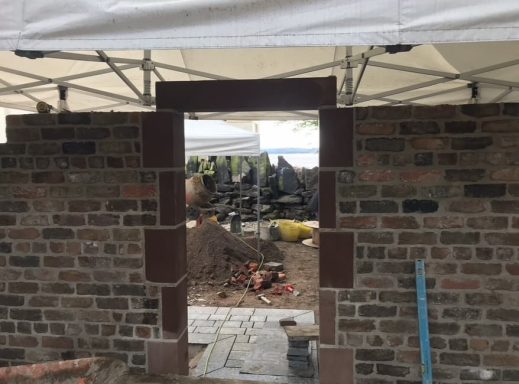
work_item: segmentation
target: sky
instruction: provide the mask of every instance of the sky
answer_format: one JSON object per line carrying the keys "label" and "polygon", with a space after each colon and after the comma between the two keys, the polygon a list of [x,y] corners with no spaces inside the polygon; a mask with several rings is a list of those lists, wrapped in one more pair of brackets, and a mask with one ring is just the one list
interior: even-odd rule
{"label": "sky", "polygon": [[259,129],[260,137],[260,144],[261,148],[296,148],[319,148],[319,133],[317,129],[302,128],[297,129],[299,121],[258,121],[257,125]]}

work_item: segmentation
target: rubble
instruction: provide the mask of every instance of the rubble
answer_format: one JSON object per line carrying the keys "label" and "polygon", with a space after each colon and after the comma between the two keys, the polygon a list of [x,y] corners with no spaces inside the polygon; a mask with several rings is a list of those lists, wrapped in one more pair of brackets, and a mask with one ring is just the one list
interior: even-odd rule
{"label": "rubble", "polygon": [[[245,265],[251,261],[259,261],[259,256],[255,250],[257,241],[255,237],[243,238],[239,238],[230,233],[219,225],[206,220],[197,228],[189,228],[187,231],[187,245],[188,277],[191,284],[198,282],[214,281],[218,284],[223,284],[224,281],[228,281],[234,268]],[[277,248],[275,244],[269,241],[262,240],[260,243],[261,251],[264,256],[266,262],[273,261],[282,261],[284,256],[282,252]]]}
{"label": "rubble", "polygon": [[[257,178],[258,162],[255,157],[216,157],[204,162],[202,168],[206,174],[212,174],[216,184],[216,191],[209,202],[218,208],[217,217],[220,223],[228,220],[230,212],[239,212],[243,222],[256,220],[258,209],[263,218],[269,220],[286,218],[299,220],[314,219],[315,213],[308,209],[308,205],[317,189],[318,173],[318,166],[311,169],[302,168],[302,169],[295,168],[281,156],[278,157],[278,167],[272,166],[266,152],[259,157],[260,193],[260,205],[257,200],[258,193]],[[192,175],[196,167],[195,159],[189,158],[187,175]],[[240,160],[242,175],[240,179]],[[241,197],[240,194],[240,182],[241,180]]]}
{"label": "rubble", "polygon": [[277,262],[268,262],[263,264],[266,270],[273,271],[283,271],[284,267],[285,266],[281,263]]}

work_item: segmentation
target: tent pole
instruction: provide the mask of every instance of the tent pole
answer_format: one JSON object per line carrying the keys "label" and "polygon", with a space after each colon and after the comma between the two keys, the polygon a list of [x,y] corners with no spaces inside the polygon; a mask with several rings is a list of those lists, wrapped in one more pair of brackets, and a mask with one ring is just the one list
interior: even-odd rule
{"label": "tent pole", "polygon": [[434,85],[451,81],[453,79],[443,78],[436,79],[400,88],[372,95],[368,95],[364,98],[360,98],[359,103],[369,101],[383,97],[390,96],[422,88],[426,88]]}
{"label": "tent pole", "polygon": [[239,156],[240,161],[239,168],[239,208],[240,222],[241,224],[242,206],[242,170],[243,156]]}
{"label": "tent pole", "polygon": [[151,72],[153,69],[153,64],[151,60],[151,50],[143,50],[143,62],[142,66],[143,74],[143,93],[144,101],[146,105],[152,105],[151,86]]}
{"label": "tent pole", "polygon": [[97,53],[103,60],[113,71],[117,75],[135,94],[141,101],[146,102],[146,101],[143,95],[127,76],[111,61],[110,57],[108,57],[104,51],[98,50]]}
{"label": "tent pole", "polygon": [[257,159],[257,251],[260,252],[260,245],[261,247],[260,240],[260,227],[261,213],[260,196],[261,192],[260,185],[260,157],[258,154]]}
{"label": "tent pole", "polygon": [[498,95],[493,99],[488,103],[496,103],[500,101],[505,97],[512,92],[513,92],[513,88],[509,88],[507,89]]}
{"label": "tent pole", "polygon": [[[368,61],[369,61],[369,57],[365,59],[362,64],[360,73],[355,85],[351,99],[353,104],[355,103],[355,100],[357,93],[359,87],[364,75]],[[370,46],[369,50],[375,49],[374,48],[374,46]]]}

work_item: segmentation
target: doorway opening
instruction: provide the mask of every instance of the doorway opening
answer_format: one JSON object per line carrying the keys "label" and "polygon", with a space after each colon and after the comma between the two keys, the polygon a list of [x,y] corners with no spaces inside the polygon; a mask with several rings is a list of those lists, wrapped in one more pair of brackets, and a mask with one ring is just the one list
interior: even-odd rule
{"label": "doorway opening", "polygon": [[[253,122],[240,128],[259,135],[261,149],[258,156],[244,156],[233,148],[231,139],[227,147],[234,156],[193,156],[195,152],[190,150],[189,133],[186,129],[186,155],[187,199],[194,204],[187,206],[188,325],[191,375],[282,382],[301,375],[310,383],[318,378],[317,345],[315,341],[309,343],[308,356],[298,355],[293,363],[287,357],[288,342],[279,321],[283,319],[292,319],[298,325],[315,324],[318,308],[319,286],[318,278],[319,264],[317,244],[313,243],[312,233],[317,226],[318,154],[319,135],[317,120]],[[207,193],[194,196],[194,182]],[[223,148],[215,147],[212,151],[223,152]],[[302,353],[303,347],[296,351]]]}
{"label": "doorway opening", "polygon": [[[204,263],[201,269],[216,278],[222,257],[227,265],[223,268],[225,284],[237,282],[243,292],[231,307],[199,305],[188,307],[188,339],[191,344],[203,344],[199,338],[204,337],[209,344],[192,373],[197,376],[203,376],[285,382],[293,381],[293,377],[310,382],[318,381],[317,334],[313,337],[296,338],[287,336],[285,325],[299,327],[316,323],[314,308],[298,309],[272,308],[272,301],[264,292],[275,284],[281,294],[288,293],[295,298],[304,298],[301,291],[287,282],[288,275],[282,262],[277,261],[268,268],[264,268],[268,262],[262,250],[268,251],[269,244],[280,250],[268,235],[261,239],[260,234],[272,235],[270,222],[265,231],[262,221],[262,188],[279,189],[285,194],[274,198],[275,203],[303,200],[302,191],[298,191],[297,173],[293,166],[280,156],[274,175],[265,165],[268,158],[257,153],[255,163],[239,157],[238,168],[238,211],[239,220],[231,219],[229,231],[220,226],[216,212],[212,207],[201,207],[193,230],[203,234],[194,239],[193,245],[211,254],[213,263]],[[167,82],[157,84],[157,109],[173,109],[193,117],[198,113],[217,112],[318,110],[336,108],[336,78],[328,78]],[[240,217],[245,214],[256,198],[256,231],[253,235],[252,244],[247,244],[244,234],[246,227]],[[286,240],[289,234],[299,240],[300,223],[283,222],[277,222],[279,236]],[[232,158],[213,159],[220,164],[220,176],[232,177]],[[190,194],[195,185],[206,186],[202,174],[186,183],[186,204],[194,196]],[[231,258],[239,247],[252,250],[252,255],[243,257],[240,264],[232,268]],[[233,247],[214,264],[217,249],[237,239],[238,246]],[[216,167],[211,168],[211,158],[207,158],[202,169],[210,172],[218,172]],[[249,306],[240,301],[248,295],[256,305]],[[213,284],[212,289],[222,296],[228,295]],[[294,260],[294,269],[301,268],[300,262]],[[249,196],[243,196],[244,184],[248,184],[246,190]],[[312,237],[313,228],[306,227],[306,231]],[[188,253],[188,266],[194,257]],[[211,247],[208,243],[212,237],[216,240]],[[191,286],[200,284],[191,278]],[[189,249],[191,240],[188,232],[187,239]],[[311,272],[318,277],[318,268]],[[319,254],[314,249],[314,261]],[[317,280],[314,293],[317,299]],[[288,325],[279,321],[286,318]],[[230,167],[231,172],[221,172]],[[257,179],[255,191],[252,187]],[[238,221],[239,225],[233,225],[233,221]],[[204,335],[200,330],[209,332]]]}

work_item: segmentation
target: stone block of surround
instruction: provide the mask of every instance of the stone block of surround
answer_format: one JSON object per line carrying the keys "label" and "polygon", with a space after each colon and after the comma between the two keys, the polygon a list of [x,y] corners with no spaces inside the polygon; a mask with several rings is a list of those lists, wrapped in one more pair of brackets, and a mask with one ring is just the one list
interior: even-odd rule
{"label": "stone block of surround", "polygon": [[325,384],[354,384],[353,353],[351,349],[337,348],[321,348],[319,352],[320,356],[319,359],[320,383]]}
{"label": "stone block of surround", "polygon": [[167,112],[157,112],[143,115],[143,155],[142,162],[145,168],[160,168],[159,177],[159,198],[160,228],[145,229],[145,260],[146,280],[170,285],[161,288],[161,330],[164,341],[147,341],[147,368],[149,373],[167,373],[188,374],[187,337],[187,314],[186,253],[185,202],[184,159],[184,119],[182,114]]}
{"label": "stone block of surround", "polygon": [[518,195],[519,104],[500,104],[426,107],[419,106],[355,108],[356,120],[354,129],[355,153],[354,164],[337,171],[336,215],[339,228],[355,234],[355,285],[353,289],[336,289],[336,348],[352,349],[352,373],[357,383],[385,382],[389,384],[420,381],[419,344],[417,325],[414,262],[417,258],[425,259],[427,282],[434,379],[447,383],[471,383],[483,379],[495,382],[511,382],[519,378],[519,349],[519,313],[516,308],[519,285],[519,256]]}
{"label": "stone block of surround", "polygon": [[175,284],[186,274],[186,230],[184,225],[173,229],[145,229],[145,257],[146,279],[153,282]]}
{"label": "stone block of surround", "polygon": [[155,112],[143,114],[143,126],[145,127],[142,134],[143,144],[143,166],[147,168],[179,168],[184,166],[184,155],[185,151],[184,142],[184,120],[183,115],[170,112]]}

